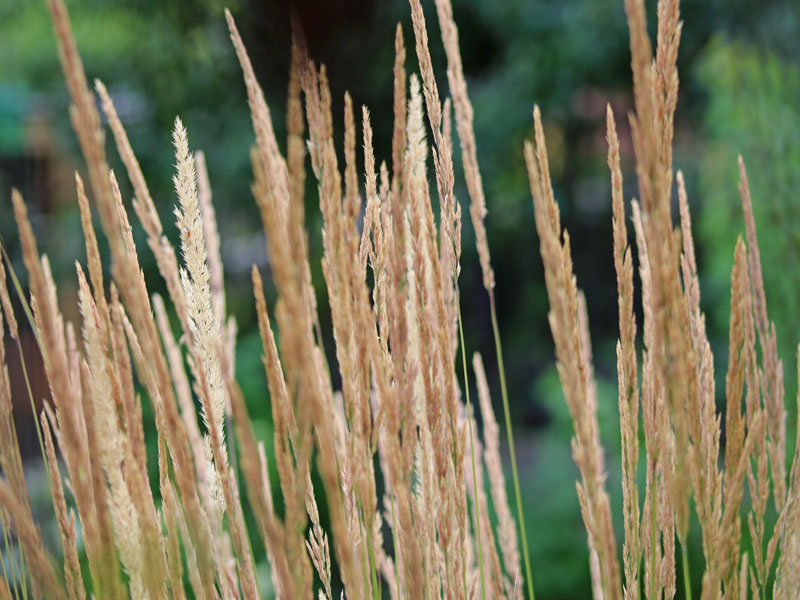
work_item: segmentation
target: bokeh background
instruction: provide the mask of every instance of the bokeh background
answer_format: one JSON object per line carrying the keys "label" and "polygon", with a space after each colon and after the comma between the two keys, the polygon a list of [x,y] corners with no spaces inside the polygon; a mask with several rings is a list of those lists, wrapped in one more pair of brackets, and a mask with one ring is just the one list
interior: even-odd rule
{"label": "bokeh background", "polygon": [[[561,395],[546,316],[547,303],[521,146],[532,130],[531,111],[535,101],[542,108],[555,187],[565,226],[570,230],[578,284],[586,292],[599,391],[599,413],[609,472],[608,485],[621,538],[618,420],[614,345],[617,335],[615,274],[613,269],[609,177],[606,165],[605,106],[611,103],[620,129],[626,200],[636,195],[632,150],[625,116],[632,108],[628,40],[622,0],[452,0],[473,109],[478,149],[489,211],[487,225],[497,283],[497,297],[536,589],[541,598],[584,598],[590,588],[586,541],[574,487],[577,472],[570,455],[571,424]],[[237,371],[261,439],[272,435],[248,270],[256,262],[269,279],[269,266],[256,206],[251,198],[248,150],[254,140],[240,70],[228,38],[222,9],[231,7],[269,102],[279,139],[284,139],[291,6],[303,25],[313,59],[328,65],[336,115],[341,125],[344,91],[372,111],[377,160],[391,160],[393,34],[397,21],[403,25],[410,72],[417,69],[408,5],[404,0],[193,1],[74,0],[67,3],[88,76],[102,79],[113,96],[168,232],[174,241],[171,127],[176,114],[186,122],[192,147],[206,153],[221,235],[228,307],[238,320]],[[729,277],[735,239],[743,229],[737,186],[736,154],[741,153],[748,164],[771,318],[776,321],[792,425],[797,384],[795,357],[800,334],[800,197],[800,4],[795,0],[685,0],[681,5],[684,24],[679,63],[681,82],[676,120],[675,164],[686,176],[700,266],[702,303],[715,356],[718,396],[724,394],[729,306]],[[77,323],[74,260],[85,261],[72,172],[85,170],[68,118],[68,98],[44,1],[0,2],[0,231],[17,272],[24,275],[10,204],[10,187],[19,187],[27,200],[42,251],[51,257],[65,316]],[[489,315],[470,223],[465,219],[461,287],[467,349],[483,353],[498,415],[502,411]],[[15,414],[38,516],[55,549],[58,545],[30,409],[15,349],[7,350],[18,401]],[[332,344],[321,268],[320,214],[311,180],[306,198],[313,271],[326,339]],[[447,93],[446,66],[432,0],[423,0],[439,87]],[[22,339],[37,401],[48,395],[31,332]],[[151,254],[132,216],[140,257],[151,291],[164,291]],[[128,203],[131,189],[112,145],[108,152]],[[702,570],[697,526],[691,544],[695,580]],[[458,161],[456,193],[462,203],[469,201]],[[653,27],[656,2],[647,1]]]}

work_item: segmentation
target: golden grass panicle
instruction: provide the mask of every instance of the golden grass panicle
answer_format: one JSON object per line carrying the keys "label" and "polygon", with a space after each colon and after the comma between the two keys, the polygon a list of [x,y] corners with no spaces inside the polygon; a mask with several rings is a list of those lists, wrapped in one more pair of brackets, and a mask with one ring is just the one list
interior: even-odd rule
{"label": "golden grass panicle", "polygon": [[[94,99],[87,85],[84,69],[78,53],[65,5],[62,0],[50,0],[49,5],[63,70],[74,106],[71,111],[72,122],[89,169],[90,180],[101,221],[111,249],[113,275],[148,360],[145,366],[147,371],[142,378],[151,394],[156,412],[156,422],[161,434],[165,436],[173,461],[180,494],[186,506],[191,535],[196,537],[199,559],[202,564],[200,571],[206,590],[212,587],[213,571],[210,567],[208,530],[202,521],[188,438],[177,407],[165,358],[136,255],[129,252],[125,241],[118,205],[115,201],[103,144],[104,138]],[[148,576],[155,580],[164,580],[157,570]],[[114,573],[116,568],[101,569],[103,574]]]}
{"label": "golden grass panicle", "polygon": [[[420,118],[418,123],[412,122],[412,108],[418,102],[414,97],[415,82],[412,78],[412,98],[409,104],[407,132],[409,153],[415,152],[412,163],[418,172],[412,179],[411,201],[412,223],[416,224],[416,237],[424,236],[426,257],[420,256],[421,248],[416,248],[417,255],[418,277],[431,279],[429,297],[433,305],[432,317],[439,326],[432,330],[423,331],[422,343],[434,342],[434,368],[439,368],[441,375],[429,383],[441,382],[443,386],[440,393],[444,401],[445,431],[440,429],[439,418],[435,416],[432,425],[435,439],[444,434],[444,445],[451,447],[453,455],[459,456],[464,450],[460,443],[462,436],[456,430],[457,399],[453,376],[454,360],[456,315],[455,308],[456,297],[452,289],[458,270],[456,252],[461,246],[456,234],[460,235],[460,227],[455,222],[460,219],[453,190],[453,167],[450,141],[444,137],[442,129],[442,106],[432,67],[424,15],[419,0],[411,0],[410,5],[427,115],[433,134],[433,158],[442,217],[440,225],[440,246],[437,241],[427,184],[419,181],[419,173],[424,167],[425,144],[423,140],[424,130]],[[454,532],[460,531],[457,522],[465,522],[467,510],[463,464],[457,460],[453,464],[454,485],[449,492],[441,491],[442,500],[453,507],[452,519],[440,521],[439,532],[445,553],[446,585],[451,587],[458,581],[459,589],[465,592],[466,584],[457,574],[462,572],[465,559],[463,535],[460,539],[461,551],[449,548],[455,541]],[[440,473],[445,472],[446,457],[438,450],[437,467]],[[446,478],[439,478],[440,486],[446,485]]]}
{"label": "golden grass panicle", "polygon": [[625,537],[623,556],[625,575],[625,598],[637,597],[639,586],[639,567],[641,552],[639,502],[639,494],[637,480],[637,469],[639,454],[639,408],[638,367],[636,355],[636,323],[633,310],[633,256],[628,240],[618,139],[613,113],[609,104],[607,111],[608,164],[611,175],[613,226],[614,261],[617,280],[619,323],[619,339],[617,346],[618,400],[620,420],[623,502]]}
{"label": "golden grass panicle", "polygon": [[467,91],[458,41],[458,32],[453,17],[451,0],[436,0],[436,6],[443,43],[448,63],[447,75],[456,115],[456,128],[462,150],[462,159],[468,191],[471,200],[470,214],[476,238],[476,242],[482,271],[484,288],[491,294],[495,284],[484,220],[487,213],[482,180],[477,159],[477,153],[473,122],[474,112]]}
{"label": "golden grass panicle", "polygon": [[[306,268],[298,265],[287,234],[286,201],[289,197],[286,164],[278,151],[268,109],[230,12],[226,14],[233,42],[243,69],[258,147],[253,156],[255,183],[253,190],[260,209],[266,232],[274,279],[281,299],[277,319],[282,338],[287,377],[297,394],[298,439],[295,447],[299,454],[298,464],[306,464],[310,458],[312,425],[316,428],[317,440],[323,450],[320,454],[320,465],[331,514],[334,545],[341,567],[346,588],[359,586],[362,580],[357,568],[353,550],[346,538],[346,526],[332,431],[326,408],[331,399],[329,391],[329,378],[314,338],[315,304],[310,301],[310,291],[304,289],[310,279],[303,275]],[[321,168],[317,149],[328,143],[325,131],[325,112],[321,107],[322,98],[327,92],[327,84],[320,84],[316,70],[310,62],[301,58],[300,77],[306,99],[309,124],[319,124],[323,130],[310,130],[312,167]]]}
{"label": "golden grass panicle", "polygon": [[769,434],[768,448],[770,467],[774,473],[772,480],[774,502],[778,512],[782,509],[786,496],[786,411],[784,406],[783,365],[777,354],[777,342],[775,326],[768,318],[761,263],[752,203],[744,161],[739,156],[740,183],[739,188],[742,201],[748,248],[749,267],[753,298],[753,308],[761,351],[764,377],[763,400],[767,414]]}
{"label": "golden grass panicle", "polygon": [[209,396],[201,395],[203,406],[203,417],[215,445],[219,444],[226,462],[216,467],[223,472],[227,467],[227,453],[224,443],[226,400],[216,348],[217,342],[222,332],[218,300],[212,297],[206,240],[197,190],[195,160],[189,151],[186,131],[180,119],[176,117],[173,140],[176,151],[177,171],[173,179],[179,203],[175,210],[177,226],[180,233],[182,252],[185,268],[181,270],[181,280],[187,302],[189,317],[189,325],[194,341],[192,354],[199,375],[208,387]]}
{"label": "golden grass panicle", "polygon": [[225,314],[225,297],[223,264],[220,249],[220,240],[215,212],[212,202],[212,192],[204,153],[198,150],[194,156],[196,169],[197,193],[206,245],[210,284],[213,301],[222,319]]}
{"label": "golden grass panicle", "polygon": [[167,285],[168,292],[184,329],[189,330],[185,296],[180,281],[178,264],[175,251],[171,243],[164,234],[161,222],[140,167],[112,100],[103,83],[95,79],[95,87],[101,100],[101,104],[114,137],[119,154],[125,166],[134,191],[133,208],[148,237],[148,244],[155,257],[158,268]]}
{"label": "golden grass panicle", "polygon": [[[181,271],[181,279],[189,311],[189,323],[194,339],[193,357],[203,409],[203,415],[209,434],[206,454],[209,488],[214,506],[220,514],[224,511],[230,519],[230,533],[238,559],[236,566],[245,595],[257,593],[251,549],[246,535],[235,481],[228,467],[229,459],[224,433],[228,399],[222,376],[221,360],[225,358],[225,339],[221,323],[219,299],[212,296],[208,263],[208,251],[197,188],[195,158],[189,151],[186,131],[180,119],[176,118],[173,140],[176,150],[177,172],[173,179],[180,204],[175,211],[181,238],[182,252],[186,268]],[[219,491],[215,493],[216,481],[220,485]]]}
{"label": "golden grass panicle", "polygon": [[59,430],[64,441],[61,449],[66,461],[72,488],[87,540],[86,545],[96,584],[109,591],[117,588],[114,575],[116,571],[112,548],[108,547],[108,539],[102,533],[102,523],[97,523],[98,513],[94,511],[95,497],[89,475],[90,454],[84,437],[81,433],[83,429],[76,412],[81,401],[70,382],[70,368],[67,356],[60,313],[55,303],[55,294],[49,282],[43,262],[39,257],[35,239],[21,195],[15,189],[12,193],[12,200],[31,292],[31,303],[35,309],[35,319],[46,372],[52,393],[52,398],[58,414]]}
{"label": "golden grass panicle", "polygon": [[534,110],[535,146],[529,142],[525,145],[525,156],[533,199],[536,224],[545,270],[545,278],[550,306],[549,320],[555,344],[560,376],[567,404],[574,423],[573,456],[581,474],[581,481],[578,485],[579,495],[582,499],[584,519],[591,546],[598,554],[601,568],[601,578],[607,598],[621,598],[622,589],[609,501],[604,485],[605,478],[602,449],[599,444],[594,383],[591,378],[591,365],[586,363],[580,333],[578,294],[573,270],[568,234],[562,231],[558,208],[553,193],[539,109],[537,105]]}
{"label": "golden grass panicle", "polygon": [[126,443],[125,432],[121,429],[115,404],[115,385],[112,381],[112,367],[109,363],[107,346],[100,328],[100,316],[80,266],[76,265],[78,273],[79,289],[79,301],[83,322],[83,338],[90,378],[89,387],[94,407],[94,426],[97,436],[100,461],[108,481],[108,501],[117,547],[122,564],[130,579],[130,594],[136,598],[144,598],[147,588],[144,569],[145,565],[143,553],[144,545],[138,512],[134,505],[123,468],[126,456],[125,447]]}
{"label": "golden grass panicle", "polygon": [[[298,460],[296,469],[292,459],[293,446],[296,442],[297,426],[270,322],[263,291],[263,284],[258,270],[253,266],[252,277],[263,352],[262,360],[265,369],[270,396],[273,422],[276,432],[274,439],[274,458],[277,467],[285,508],[286,529],[281,547],[278,540],[266,540],[268,544],[276,544],[271,550],[274,562],[286,562],[287,569],[291,570],[291,579],[281,584],[287,594],[294,589],[295,593],[308,594],[311,589],[311,573],[302,533],[306,525],[305,502],[308,464]],[[267,524],[275,519],[265,518]]]}

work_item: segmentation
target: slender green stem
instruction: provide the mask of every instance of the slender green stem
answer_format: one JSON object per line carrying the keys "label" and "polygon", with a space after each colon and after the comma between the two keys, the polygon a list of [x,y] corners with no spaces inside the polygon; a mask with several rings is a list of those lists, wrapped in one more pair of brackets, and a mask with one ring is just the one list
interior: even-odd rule
{"label": "slender green stem", "polygon": [[535,596],[527,540],[526,529],[522,504],[511,421],[501,342],[497,320],[495,301],[493,291],[489,291],[491,316],[497,359],[507,436],[508,440],[516,502],[523,552],[529,600],[534,600]]}
{"label": "slender green stem", "polygon": [[[370,586],[370,577],[368,572],[370,571],[370,556],[364,557],[362,555],[362,577],[364,589],[368,590]],[[363,528],[363,519],[360,519],[361,524]],[[367,541],[367,545],[369,549],[369,541]]]}
{"label": "slender green stem", "polygon": [[688,540],[680,543],[681,549],[685,596],[685,600],[692,600],[691,580],[690,575],[688,553],[689,555]]}
{"label": "slender green stem", "polygon": [[374,548],[372,538],[372,532],[366,532],[367,543],[369,558],[369,567],[371,578],[373,597],[374,600],[380,600],[381,596],[381,592],[378,585],[377,574],[377,565],[375,559]]}
{"label": "slender green stem", "polygon": [[[397,563],[400,557],[398,543],[397,539],[398,535],[395,515],[394,502],[394,495],[391,489],[391,479],[389,485],[389,492],[392,522],[392,535],[394,550],[395,563],[399,570],[399,566]],[[400,573],[396,573],[396,581],[397,597],[400,598]]]}
{"label": "slender green stem", "polygon": [[[0,564],[2,567],[3,575],[11,590],[13,590],[15,597],[19,600],[19,592],[17,584],[17,577],[15,572],[14,563],[12,552],[10,545],[8,533],[8,527],[2,527],[4,544],[4,556],[0,558]],[[9,563],[10,577],[6,568],[5,559],[7,555]],[[10,517],[4,516],[4,522],[6,523],[10,521]]]}
{"label": "slender green stem", "polygon": [[[20,283],[7,252],[4,242],[0,238],[0,252],[5,259],[9,273],[26,316],[41,352],[43,359],[47,360],[46,350],[39,335],[32,312],[28,304]],[[24,381],[25,381],[40,449],[44,462],[47,463],[46,453],[31,385],[20,340],[16,339]],[[27,581],[25,575],[25,558],[20,548],[19,558],[20,568],[19,584],[22,588],[23,598],[27,600]],[[53,483],[50,478],[49,470],[46,470],[49,486],[52,490]],[[16,439],[16,431],[13,419],[11,419],[11,426]],[[3,268],[1,263],[0,268]]]}
{"label": "slender green stem", "polygon": [[466,350],[464,342],[463,329],[459,297],[458,306],[458,321],[464,380],[464,388],[466,400],[467,414],[467,424],[469,432],[470,451],[473,483],[473,500],[475,514],[475,518],[477,541],[477,551],[479,562],[481,590],[483,600],[485,600],[486,596],[483,559],[482,552],[481,530],[476,466],[472,426],[472,410],[470,400],[468,379],[466,357]]}
{"label": "slender green stem", "polygon": [[[31,310],[27,302],[21,285],[12,265],[4,244],[0,241],[0,250],[7,263],[8,270],[20,301],[43,358],[46,365],[48,362],[47,350],[42,341]],[[22,347],[19,338],[16,343],[20,357],[20,361],[25,382],[28,394],[41,453],[44,461],[46,462],[46,454],[45,449],[34,398],[27,370]],[[49,471],[47,471],[48,481],[52,489],[52,481],[50,480]]]}
{"label": "slender green stem", "polygon": [[658,487],[657,484],[657,475],[654,467],[654,474],[652,480],[654,484],[651,493],[651,539],[650,568],[650,575],[651,589],[650,598],[656,598],[656,575],[655,577],[656,567],[657,533],[657,504],[656,495]]}
{"label": "slender green stem", "polygon": [[[36,411],[32,390],[24,358],[22,347],[19,338],[16,343],[20,358],[20,362],[27,389],[37,433],[44,462],[47,463],[47,458],[45,450],[38,417]],[[25,575],[26,568],[23,554],[20,547],[20,569],[21,573],[20,577],[24,600],[27,600],[27,583]],[[49,471],[46,467],[47,476],[50,489],[52,489],[53,483],[50,477]],[[14,432],[14,437],[17,438],[17,436],[14,422],[12,417],[11,422],[11,426]]]}

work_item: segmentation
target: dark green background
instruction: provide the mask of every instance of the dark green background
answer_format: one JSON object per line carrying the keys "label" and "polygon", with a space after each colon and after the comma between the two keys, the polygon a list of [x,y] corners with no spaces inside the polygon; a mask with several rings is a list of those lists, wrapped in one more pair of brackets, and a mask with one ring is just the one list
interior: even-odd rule
{"label": "dark green background", "polygon": [[[615,362],[616,304],[605,136],[605,104],[611,102],[620,129],[626,200],[636,195],[626,114],[632,109],[627,31],[622,0],[453,0],[464,65],[475,113],[475,129],[488,209],[487,225],[497,283],[497,296],[537,594],[542,598],[584,598],[590,588],[585,536],[574,488],[577,473],[569,453],[571,426],[555,372],[552,343],[546,320],[547,303],[522,152],[522,141],[530,136],[533,103],[542,107],[554,182],[565,226],[570,230],[577,278],[587,297],[599,390],[599,411],[620,548],[622,536]],[[796,389],[795,348],[800,336],[798,243],[800,234],[800,9],[795,1],[696,0],[683,2],[684,29],[679,62],[681,85],[676,121],[675,164],[686,175],[699,258],[702,298],[716,359],[718,398],[724,393],[729,305],[729,274],[736,236],[743,230],[737,187],[736,153],[742,153],[749,168],[771,319],[776,321],[792,418]],[[240,329],[237,370],[260,436],[269,439],[271,428],[248,272],[254,261],[266,275],[268,299],[274,299],[258,213],[249,191],[248,148],[254,141],[240,70],[228,38],[221,0],[182,2],[84,0],[67,3],[89,78],[101,77],[114,97],[170,237],[174,240],[171,127],[177,113],[187,126],[191,146],[206,153],[222,241],[229,311],[236,315]],[[0,3],[0,230],[19,273],[23,272],[9,201],[10,186],[19,186],[29,203],[41,249],[51,257],[66,318],[76,321],[74,260],[85,261],[72,177],[74,169],[84,169],[67,116],[68,99],[44,1]],[[395,22],[402,22],[410,71],[417,69],[407,4],[401,0],[305,1],[292,3],[304,26],[313,58],[329,67],[336,118],[340,126],[344,91],[371,110],[378,160],[390,160],[393,37]],[[285,138],[284,111],[288,77],[289,11],[287,4],[239,0],[230,3],[267,97],[280,141]],[[468,218],[465,222],[461,283],[467,349],[483,353],[498,414],[499,390],[488,309]],[[321,271],[320,215],[313,181],[306,198],[313,271],[328,345],[333,344]],[[55,535],[24,401],[19,404],[17,419],[45,529]],[[432,1],[424,1],[434,65],[443,96],[447,91],[446,66]],[[164,289],[135,217],[131,216],[150,290]],[[691,547],[695,586],[699,585],[702,555],[696,525]],[[131,189],[112,145],[108,152],[128,202]],[[457,163],[457,196],[467,202],[461,166]],[[647,2],[653,30],[655,2]]]}

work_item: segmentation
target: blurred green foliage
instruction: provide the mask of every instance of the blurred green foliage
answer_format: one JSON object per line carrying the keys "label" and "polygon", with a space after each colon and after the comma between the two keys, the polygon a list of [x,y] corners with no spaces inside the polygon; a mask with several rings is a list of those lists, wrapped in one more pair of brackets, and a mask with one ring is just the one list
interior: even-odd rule
{"label": "blurred green foliage", "polygon": [[[478,150],[489,211],[487,224],[497,282],[497,299],[519,455],[536,589],[541,598],[581,598],[589,588],[588,555],[574,484],[577,474],[568,448],[572,428],[555,372],[552,342],[546,320],[547,304],[521,144],[530,134],[533,102],[542,106],[556,192],[565,226],[570,230],[578,284],[586,291],[598,381],[598,406],[619,546],[622,536],[614,343],[617,336],[615,278],[611,252],[610,195],[605,156],[605,105],[612,103],[621,135],[626,199],[637,195],[625,115],[631,108],[628,39],[622,0],[453,0],[475,121]],[[202,0],[186,2],[75,0],[68,2],[77,41],[90,78],[102,78],[115,100],[169,235],[174,242],[171,127],[177,113],[186,122],[192,147],[206,152],[220,229],[229,309],[240,325],[236,369],[260,438],[271,448],[271,427],[248,273],[253,261],[266,273],[269,268],[258,214],[249,191],[248,147],[254,142],[240,70],[229,42],[221,9],[228,4],[238,22],[268,100],[279,139],[283,139],[289,39],[288,8],[285,2]],[[794,348],[800,337],[800,317],[795,309],[800,291],[800,205],[794,196],[800,185],[800,9],[796,0],[686,0],[679,67],[682,78],[676,126],[675,166],[685,170],[695,221],[704,302],[720,382],[726,369],[729,272],[736,235],[743,230],[737,187],[736,153],[742,153],[748,165],[771,317],[775,320],[788,383],[794,381]],[[68,100],[44,2],[0,3],[0,231],[22,273],[8,201],[8,187],[18,185],[32,205],[41,250],[51,255],[65,309],[74,304],[74,260],[85,260],[72,182],[72,169],[85,169],[67,115]],[[396,21],[403,24],[409,71],[417,69],[407,4],[404,0],[331,2],[297,0],[291,3],[303,24],[312,56],[329,67],[336,122],[341,122],[343,91],[371,109],[378,161],[390,159],[392,38]],[[467,349],[483,353],[492,390],[499,397],[487,299],[483,292],[471,227],[466,218],[461,283]],[[332,344],[320,258],[320,219],[314,181],[308,181],[306,202],[312,265],[325,337]],[[424,0],[434,65],[443,94],[447,88],[446,64],[432,1]],[[139,226],[132,220],[149,288],[163,293],[164,288]],[[699,578],[702,552],[696,534],[691,539],[692,573]],[[457,198],[468,201],[456,151]],[[108,145],[113,169],[124,172],[112,143]],[[131,198],[127,177],[120,176],[124,197]],[[149,403],[142,403],[153,435]],[[647,0],[653,30],[655,3]]]}
{"label": "blurred green foliage", "polygon": [[737,155],[741,154],[746,164],[756,223],[770,318],[776,322],[780,355],[784,361],[788,398],[792,398],[796,389],[795,357],[800,336],[800,314],[797,310],[800,293],[800,205],[797,197],[800,181],[800,65],[768,49],[716,38],[710,43],[697,67],[698,77],[706,85],[707,99],[704,111],[705,149],[698,171],[698,189],[702,202],[700,226],[704,243],[705,276],[709,310],[719,331],[724,331],[730,311],[724,300],[729,297],[729,276],[736,237],[744,231],[737,184],[739,179]]}

